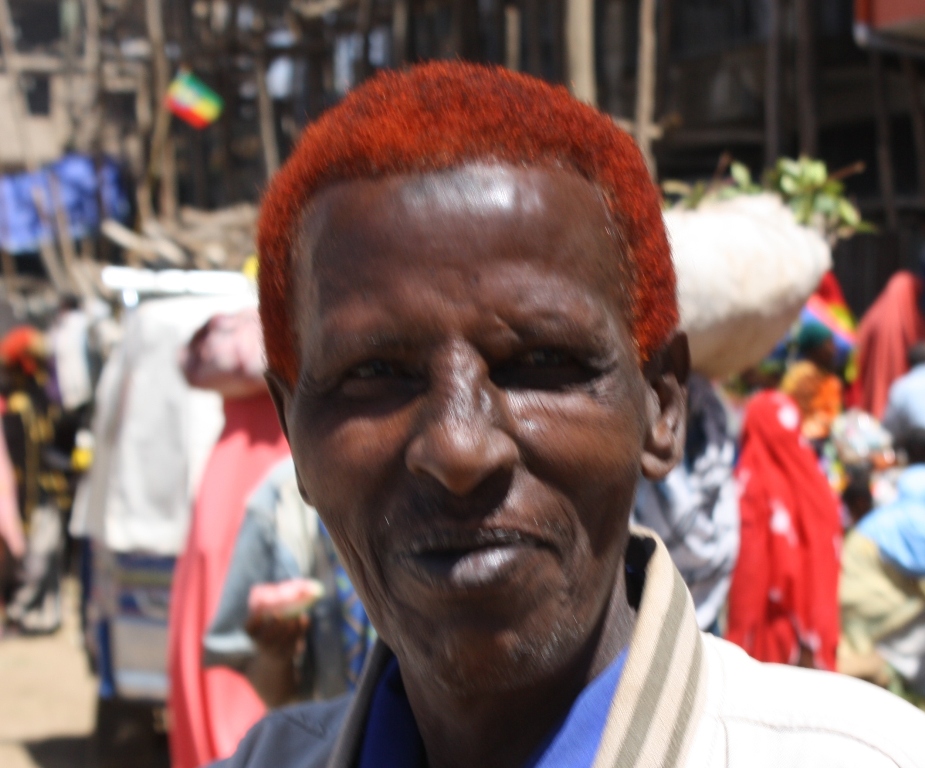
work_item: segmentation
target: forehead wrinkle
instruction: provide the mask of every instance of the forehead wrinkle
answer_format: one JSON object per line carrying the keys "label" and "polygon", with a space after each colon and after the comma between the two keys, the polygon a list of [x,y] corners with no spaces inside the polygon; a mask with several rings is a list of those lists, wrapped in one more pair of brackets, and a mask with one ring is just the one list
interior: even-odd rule
{"label": "forehead wrinkle", "polygon": [[[323,314],[344,297],[341,290],[355,298],[363,272],[326,266],[323,280],[334,284],[323,291],[316,258],[319,247],[333,248],[339,261],[348,257],[352,249],[341,247],[344,239],[375,239],[377,235],[396,240],[388,225],[403,224],[416,228],[421,235],[427,236],[427,221],[420,216],[426,205],[448,206],[449,210],[467,216],[478,216],[479,196],[489,192],[489,204],[484,208],[495,210],[503,200],[513,201],[523,188],[512,175],[515,169],[499,165],[481,165],[447,171],[408,175],[376,180],[343,181],[324,189],[305,206],[296,252],[299,289],[308,288],[314,312],[296,311],[297,339],[304,340],[311,326],[316,333]],[[592,187],[600,206],[602,232],[595,234],[587,227],[570,227],[562,230],[564,237],[549,246],[580,254],[598,250],[602,281],[591,292],[617,302],[620,320],[631,322],[626,275],[626,258],[621,247],[620,229],[614,224],[603,194],[598,186],[577,175],[559,170]],[[459,266],[443,261],[443,248],[433,247],[433,258],[411,266],[431,271],[440,268],[459,272],[460,278],[440,287],[441,299],[452,304],[485,305],[487,296],[473,295],[468,284],[473,275],[465,275],[465,263]],[[537,306],[562,307],[563,288],[575,298],[577,286],[564,276],[551,272],[551,285],[541,293],[554,294],[546,302],[534,293],[527,297],[511,292],[504,296],[514,310],[536,312]],[[393,184],[405,205],[390,211],[388,217],[375,215],[383,181]],[[391,285],[403,288],[404,296],[391,293],[391,301],[404,309],[419,297],[424,285],[406,285],[410,281],[399,279]],[[350,190],[357,190],[371,205],[354,205],[347,209],[348,222],[339,203]],[[504,251],[493,259],[494,263],[529,264],[530,259],[521,259]],[[389,303],[390,290],[363,295],[361,304],[382,299]],[[543,196],[527,184],[526,188],[536,200],[535,205],[525,202],[522,209],[542,208]],[[611,245],[602,252],[599,245],[601,236]],[[480,306],[481,311],[494,312],[492,307]],[[562,314],[555,311],[551,317],[561,320]],[[590,298],[582,286],[583,301]],[[530,326],[523,326],[523,333],[530,334]],[[535,169],[550,174],[554,169]],[[439,196],[441,191],[449,191],[444,199]]]}

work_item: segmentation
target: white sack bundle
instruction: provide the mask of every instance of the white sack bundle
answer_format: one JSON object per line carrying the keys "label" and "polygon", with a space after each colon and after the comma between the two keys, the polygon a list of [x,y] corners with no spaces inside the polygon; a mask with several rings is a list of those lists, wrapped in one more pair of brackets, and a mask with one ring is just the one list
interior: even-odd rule
{"label": "white sack bundle", "polygon": [[783,337],[831,264],[831,251],[824,238],[813,229],[799,225],[791,212],[775,194],[742,195],[728,200],[704,202],[697,210],[671,209],[664,214],[678,277],[681,326],[689,335],[694,370],[710,378],[723,378],[738,373],[762,360]]}

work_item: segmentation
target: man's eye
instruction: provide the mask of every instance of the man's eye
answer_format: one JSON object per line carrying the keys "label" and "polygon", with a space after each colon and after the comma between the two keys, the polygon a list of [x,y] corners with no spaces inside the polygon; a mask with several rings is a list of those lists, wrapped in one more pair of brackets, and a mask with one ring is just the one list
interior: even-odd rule
{"label": "man's eye", "polygon": [[393,377],[398,375],[397,367],[392,363],[382,360],[371,360],[355,367],[348,372],[347,377],[362,380],[367,380],[385,377]]}
{"label": "man's eye", "polygon": [[522,356],[516,362],[521,364],[539,367],[561,366],[573,361],[570,356],[558,350],[552,349],[537,349],[529,352]]}
{"label": "man's eye", "polygon": [[350,400],[391,400],[412,397],[421,390],[423,383],[421,376],[400,363],[374,359],[355,366],[345,373],[339,387],[339,393]]}
{"label": "man's eye", "polygon": [[498,386],[513,389],[556,390],[580,385],[594,378],[594,372],[567,352],[552,348],[538,348],[519,355],[499,366],[492,373],[492,379]]}

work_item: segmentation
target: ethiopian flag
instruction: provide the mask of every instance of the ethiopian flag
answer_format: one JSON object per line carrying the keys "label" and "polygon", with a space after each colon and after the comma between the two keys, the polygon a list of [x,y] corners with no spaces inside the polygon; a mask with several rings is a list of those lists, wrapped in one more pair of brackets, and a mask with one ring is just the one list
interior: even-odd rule
{"label": "ethiopian flag", "polygon": [[166,98],[167,108],[178,117],[197,129],[201,129],[213,123],[220,117],[224,105],[221,97],[190,71],[181,70],[177,75],[169,87]]}

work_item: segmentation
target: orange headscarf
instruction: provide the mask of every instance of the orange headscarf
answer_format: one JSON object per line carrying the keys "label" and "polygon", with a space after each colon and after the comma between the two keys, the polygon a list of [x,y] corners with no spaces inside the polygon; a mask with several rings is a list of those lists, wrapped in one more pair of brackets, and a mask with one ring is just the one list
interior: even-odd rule
{"label": "orange headscarf", "polygon": [[19,366],[26,374],[33,375],[38,369],[38,361],[44,356],[43,347],[43,336],[41,332],[32,326],[23,325],[13,328],[0,341],[0,360],[4,364],[10,366]]}

